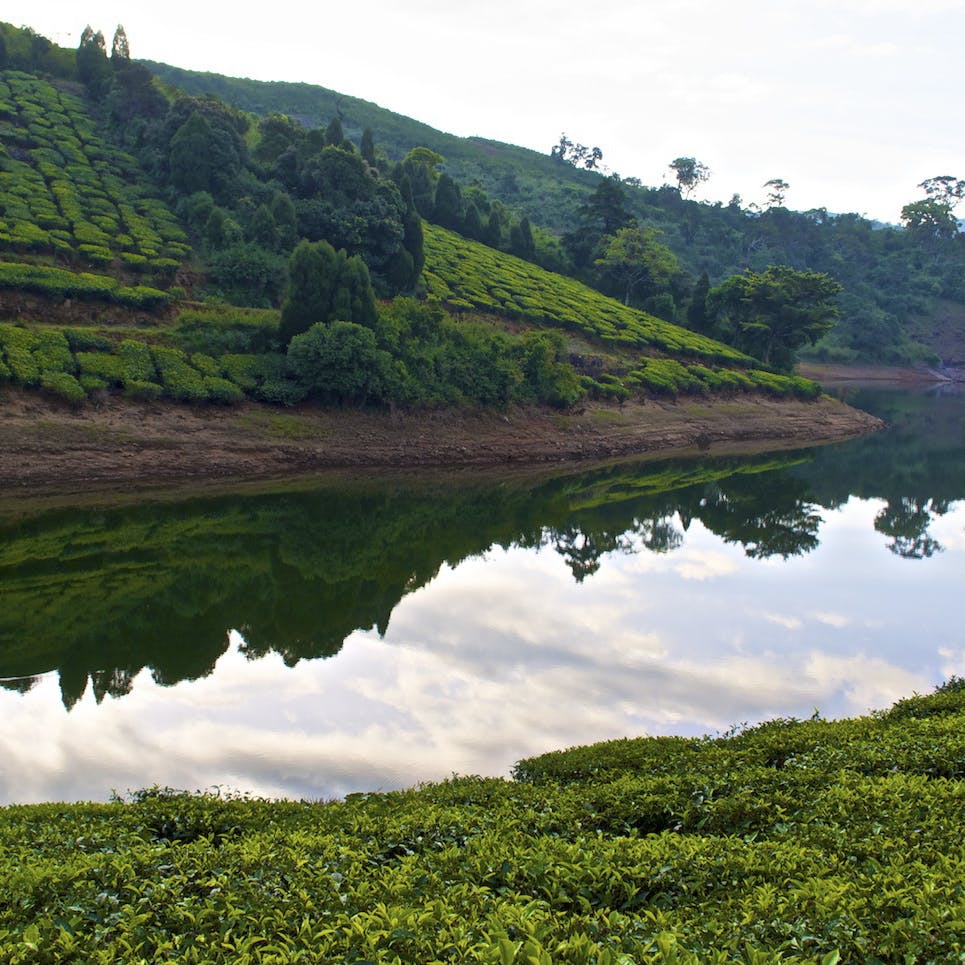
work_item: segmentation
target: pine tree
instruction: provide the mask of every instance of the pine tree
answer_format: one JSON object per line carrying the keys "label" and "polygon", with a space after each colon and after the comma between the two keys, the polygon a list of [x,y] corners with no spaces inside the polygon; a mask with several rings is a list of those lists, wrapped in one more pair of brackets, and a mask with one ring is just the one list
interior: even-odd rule
{"label": "pine tree", "polygon": [[374,137],[370,128],[366,127],[362,134],[360,145],[360,153],[362,158],[372,167],[376,167],[376,161]]}
{"label": "pine tree", "polygon": [[345,139],[342,124],[337,116],[332,118],[325,131],[325,141],[327,145],[341,148]]}
{"label": "pine tree", "polygon": [[462,226],[464,216],[461,192],[458,184],[447,174],[443,173],[439,179],[436,189],[432,220],[443,227],[453,230],[459,230]]}

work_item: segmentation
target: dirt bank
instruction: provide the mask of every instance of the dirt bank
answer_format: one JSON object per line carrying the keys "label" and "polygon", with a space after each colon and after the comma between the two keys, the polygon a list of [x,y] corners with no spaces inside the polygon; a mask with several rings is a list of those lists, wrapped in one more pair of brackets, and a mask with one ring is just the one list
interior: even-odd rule
{"label": "dirt bank", "polygon": [[687,451],[744,452],[797,447],[849,438],[881,427],[877,419],[827,398],[807,403],[747,397],[710,403],[705,401],[629,403],[620,408],[589,405],[569,414],[535,407],[504,412],[457,412],[385,413],[303,407],[285,410],[247,404],[232,408],[194,408],[171,404],[134,404],[111,398],[101,406],[72,409],[34,394],[8,390],[0,398],[0,482],[6,487],[39,487],[77,483],[127,484],[185,479],[251,479],[298,475],[328,468],[365,467],[461,467],[603,459],[634,454],[679,454]]}
{"label": "dirt bank", "polygon": [[965,379],[965,369],[948,368],[942,371],[925,367],[908,367],[803,363],[797,367],[797,374],[816,381],[827,387],[856,383],[883,383],[907,386],[919,386],[932,385]]}

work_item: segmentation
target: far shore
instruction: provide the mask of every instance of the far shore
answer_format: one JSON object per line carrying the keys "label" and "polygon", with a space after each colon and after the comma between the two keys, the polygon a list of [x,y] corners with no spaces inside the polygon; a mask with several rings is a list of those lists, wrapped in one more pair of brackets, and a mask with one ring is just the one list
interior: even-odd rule
{"label": "far shore", "polygon": [[246,481],[303,476],[326,470],[453,469],[591,462],[636,455],[655,458],[700,453],[747,453],[806,447],[843,440],[882,428],[882,421],[826,396],[809,402],[748,396],[721,399],[647,400],[611,406],[589,403],[565,412],[539,407],[391,412],[299,406],[288,410],[249,403],[230,408],[192,407],[167,403],[139,404],[112,397],[101,405],[72,408],[36,394],[7,388],[0,396],[0,482],[9,493],[88,485],[120,489],[198,480]]}

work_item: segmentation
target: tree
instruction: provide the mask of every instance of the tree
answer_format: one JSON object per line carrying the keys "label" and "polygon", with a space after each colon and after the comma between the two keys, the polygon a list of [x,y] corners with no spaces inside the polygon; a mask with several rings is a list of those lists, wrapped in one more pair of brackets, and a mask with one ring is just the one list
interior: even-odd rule
{"label": "tree", "polygon": [[130,49],[128,39],[123,25],[118,24],[113,37],[111,59],[115,66],[122,61],[127,62],[131,60]]}
{"label": "tree", "polygon": [[934,243],[954,237],[958,230],[958,223],[950,202],[927,198],[907,204],[902,208],[900,218],[906,229],[923,242]]}
{"label": "tree", "polygon": [[676,258],[671,250],[657,241],[660,232],[653,228],[625,227],[617,231],[607,244],[601,257],[597,258],[594,263],[605,277],[620,285],[625,305],[629,305],[634,290],[645,284],[645,294],[653,294],[667,285],[678,267]]}
{"label": "tree", "polygon": [[403,160],[395,175],[397,181],[405,174],[409,179],[413,200],[418,213],[425,218],[430,218],[433,212],[436,185],[440,177],[438,169],[444,162],[443,156],[427,148],[419,146],[410,150]]}
{"label": "tree", "polygon": [[443,227],[456,231],[462,227],[464,216],[464,210],[461,190],[458,184],[447,174],[443,173],[439,178],[436,188],[432,220]]}
{"label": "tree", "polygon": [[337,116],[332,118],[327,127],[325,133],[325,140],[328,145],[337,148],[342,146],[345,139],[342,124]]}
{"label": "tree", "polygon": [[601,241],[605,236],[614,234],[620,229],[627,226],[632,220],[627,208],[627,189],[618,176],[612,176],[601,180],[592,194],[577,210],[578,220],[574,229],[563,236],[563,242],[575,265],[580,268],[588,266],[597,253]]}
{"label": "tree", "polygon": [[392,374],[392,360],[388,353],[378,347],[376,336],[371,329],[346,321],[337,320],[329,324],[315,324],[307,331],[292,338],[287,354],[287,365],[290,372],[305,389],[324,400],[362,404],[372,398],[382,399]]}
{"label": "tree", "polygon": [[595,146],[591,148],[581,144],[575,144],[563,133],[560,137],[559,142],[551,148],[550,157],[555,160],[562,163],[568,163],[574,166],[580,165],[589,170],[597,168],[602,161],[603,153],[601,149]]}
{"label": "tree", "polygon": [[96,34],[88,24],[82,33],[76,57],[78,79],[86,86],[93,97],[102,98],[109,90],[112,71],[106,53],[106,46],[103,34],[99,30]]}
{"label": "tree", "polygon": [[941,203],[947,203],[954,208],[965,196],[965,181],[949,175],[944,175],[926,179],[917,186],[922,188],[929,197]]}
{"label": "tree", "polygon": [[710,288],[708,272],[703,271],[694,287],[689,305],[687,309],[687,327],[698,332],[706,332],[708,328],[707,299]]}
{"label": "tree", "polygon": [[798,271],[787,266],[771,266],[763,272],[750,271],[732,276],[708,294],[708,310],[715,323],[717,333],[741,350],[758,358],[765,364],[786,371],[793,369],[796,350],[808,342],[813,343],[832,329],[839,312],[833,300],[843,287],[827,274],[810,271]]}
{"label": "tree", "polygon": [[374,328],[378,320],[375,298],[368,271],[362,259],[357,256],[349,258],[343,250],[337,252],[327,241],[310,242],[302,240],[293,251],[289,263],[289,281],[288,292],[281,312],[280,335],[286,343],[316,323],[326,323],[337,320],[357,323]]}
{"label": "tree", "polygon": [[679,157],[670,163],[669,167],[674,171],[681,192],[684,197],[688,197],[698,185],[707,181],[711,173],[709,168],[692,157]]}
{"label": "tree", "polygon": [[766,203],[767,207],[783,207],[787,191],[790,187],[789,183],[780,178],[775,178],[764,183],[763,187],[769,189],[766,199]]}
{"label": "tree", "polygon": [[536,254],[536,248],[531,226],[528,218],[524,216],[519,222],[511,226],[509,238],[509,244],[511,253],[527,261],[534,261]]}
{"label": "tree", "polygon": [[363,131],[360,143],[360,156],[371,166],[375,168],[376,164],[375,144],[373,134],[370,128],[366,127]]}

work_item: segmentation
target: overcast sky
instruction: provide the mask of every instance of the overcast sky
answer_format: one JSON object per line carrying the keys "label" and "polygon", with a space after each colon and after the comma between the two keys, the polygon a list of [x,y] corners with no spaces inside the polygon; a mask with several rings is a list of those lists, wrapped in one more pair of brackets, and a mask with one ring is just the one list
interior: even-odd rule
{"label": "overcast sky", "polygon": [[547,152],[564,131],[575,141],[600,147],[609,168],[655,186],[668,178],[667,164],[677,156],[694,156],[711,168],[712,178],[696,196],[726,202],[736,191],[746,203],[764,199],[763,182],[778,176],[791,184],[786,204],[801,211],[818,206],[896,222],[902,205],[923,195],[915,186],[925,178],[946,174],[965,177],[965,134],[959,97],[965,85],[965,0],[597,0],[593,6],[534,0],[495,0],[473,5],[441,0],[369,0],[365,4],[240,1],[230,6],[171,0],[163,4],[86,0],[4,0],[0,19],[30,26],[59,43],[75,47],[86,22],[110,38],[117,23],[124,23],[133,55],[184,67],[267,80],[305,81],[361,97],[455,134],[485,136]]}

